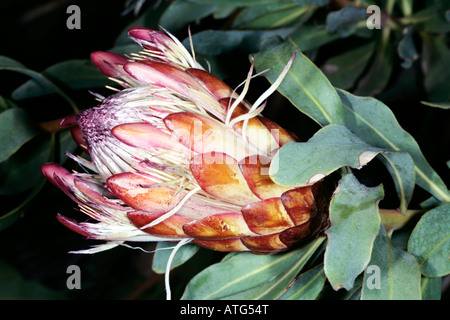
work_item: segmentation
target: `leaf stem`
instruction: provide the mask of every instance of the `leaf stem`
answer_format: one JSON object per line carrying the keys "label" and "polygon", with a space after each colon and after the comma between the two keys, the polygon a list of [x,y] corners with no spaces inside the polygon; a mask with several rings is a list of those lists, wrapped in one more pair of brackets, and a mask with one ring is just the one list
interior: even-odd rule
{"label": "leaf stem", "polygon": [[386,11],[389,15],[389,17],[392,13],[394,5],[396,0],[388,0],[386,4]]}

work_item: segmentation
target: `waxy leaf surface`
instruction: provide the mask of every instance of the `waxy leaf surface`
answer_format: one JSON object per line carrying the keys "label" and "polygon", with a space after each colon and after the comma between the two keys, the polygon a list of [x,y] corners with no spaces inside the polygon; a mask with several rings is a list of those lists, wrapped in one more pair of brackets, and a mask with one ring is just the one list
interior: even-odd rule
{"label": "waxy leaf surface", "polygon": [[324,240],[324,237],[315,239],[299,248],[288,252],[271,255],[257,255],[250,253],[231,254],[230,257],[226,257],[220,262],[212,265],[198,274],[191,280],[186,289],[182,299],[187,300],[245,299],[273,299],[279,296],[286,287],[294,278],[307,261]]}
{"label": "waxy leaf surface", "polygon": [[413,255],[394,245],[389,238],[384,228],[381,227],[373,246],[372,255],[364,276],[364,281],[361,296],[361,300],[414,300],[421,299],[421,290],[420,286],[421,278],[419,264]]}
{"label": "waxy leaf surface", "polygon": [[368,188],[360,183],[353,175],[349,174],[342,179],[338,188],[330,204],[330,219],[331,227],[326,231],[328,238],[328,243],[324,260],[324,269],[328,279],[335,290],[342,288],[351,289],[357,276],[365,269],[370,259],[374,240],[378,233],[381,220],[378,211],[378,202],[384,197],[383,187]]}
{"label": "waxy leaf surface", "polygon": [[450,273],[450,262],[449,258],[450,250],[450,203],[446,203],[433,209],[424,214],[417,224],[412,233],[408,243],[408,251],[416,256],[422,269],[423,274],[430,277],[437,277],[444,276]]}

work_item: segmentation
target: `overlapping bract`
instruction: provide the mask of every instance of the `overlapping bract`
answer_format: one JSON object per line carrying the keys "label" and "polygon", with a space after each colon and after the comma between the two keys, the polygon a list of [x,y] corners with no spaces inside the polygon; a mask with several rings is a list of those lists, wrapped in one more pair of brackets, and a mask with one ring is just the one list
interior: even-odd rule
{"label": "overlapping bract", "polygon": [[295,188],[288,188],[275,184],[267,173],[273,156],[281,146],[296,139],[284,129],[259,114],[264,107],[264,100],[276,84],[252,105],[244,99],[251,77],[251,71],[240,96],[216,76],[206,72],[173,36],[143,28],[132,28],[128,35],[143,47],[142,51],[127,57],[105,52],[94,52],[91,57],[95,65],[105,74],[124,88],[117,93],[103,99],[100,105],[64,119],[60,125],[71,126],[74,139],[89,154],[91,161],[72,155],[68,155],[92,173],[71,173],[57,164],[47,164],[42,167],[43,174],[76,202],[81,210],[95,221],[78,223],[64,216],[57,216],[63,224],[89,238],[109,241],[105,249],[127,241],[177,241],[187,238],[204,247],[221,251],[251,251],[257,253],[273,253],[285,250],[296,243],[313,236],[326,225],[328,199],[320,184]]}

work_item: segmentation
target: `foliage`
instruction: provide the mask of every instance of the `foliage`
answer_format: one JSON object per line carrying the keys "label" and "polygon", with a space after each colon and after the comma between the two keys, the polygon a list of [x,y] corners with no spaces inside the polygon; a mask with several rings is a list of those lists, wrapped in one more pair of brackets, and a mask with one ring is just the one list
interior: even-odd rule
{"label": "foliage", "polygon": [[[329,208],[331,227],[321,236],[292,251],[266,256],[237,253],[223,254],[188,245],[181,247],[172,265],[171,282],[175,299],[441,299],[440,280],[449,274],[450,194],[442,176],[448,176],[448,107],[450,103],[450,52],[448,46],[450,26],[450,4],[446,1],[388,0],[384,1],[268,0],[238,1],[200,0],[176,1],[128,1],[126,9],[115,7],[93,16],[94,6],[81,4],[81,13],[89,18],[81,30],[64,31],[63,35],[78,40],[73,46],[83,48],[74,54],[66,53],[55,37],[40,47],[26,48],[33,53],[28,57],[18,52],[38,33],[25,28],[24,34],[0,58],[1,76],[5,85],[0,93],[0,177],[0,194],[4,204],[0,217],[1,241],[10,244],[2,249],[1,272],[13,273],[11,265],[19,270],[28,283],[32,279],[48,288],[35,287],[41,298],[120,298],[159,299],[164,297],[163,274],[170,251],[170,243],[160,243],[155,254],[123,248],[89,257],[71,255],[66,252],[85,246],[87,242],[53,222],[58,210],[70,211],[72,204],[44,181],[39,169],[43,163],[68,161],[63,153],[77,151],[69,132],[58,128],[59,118],[96,104],[88,90],[107,95],[113,85],[88,61],[88,52],[108,48],[111,52],[128,53],[140,50],[125,37],[130,25],[157,29],[159,24],[191,46],[186,32],[189,25],[197,59],[230,84],[238,85],[245,78],[252,57],[258,73],[266,69],[264,76],[252,80],[255,95],[273,82],[294,52],[298,51],[292,67],[276,93],[268,99],[267,115],[294,132],[305,142],[289,143],[281,149],[271,168],[272,179],[283,185],[307,184],[325,177],[336,179],[336,189]],[[30,11],[26,17],[64,28],[64,7],[47,12]],[[83,291],[70,291],[65,287],[66,266],[77,263],[83,271]],[[381,9],[381,29],[368,29],[366,7],[377,4]],[[108,21],[99,33],[90,21],[107,15]],[[75,33],[94,31],[106,37],[94,36],[84,43]],[[2,292],[2,298],[34,298],[31,294],[23,295],[12,290],[9,296]],[[57,48],[58,54],[46,49],[45,44]],[[155,250],[154,245],[140,244],[147,250]],[[15,271],[9,285],[19,281]],[[0,6],[12,9],[12,0]],[[46,57],[40,65],[38,52]]]}

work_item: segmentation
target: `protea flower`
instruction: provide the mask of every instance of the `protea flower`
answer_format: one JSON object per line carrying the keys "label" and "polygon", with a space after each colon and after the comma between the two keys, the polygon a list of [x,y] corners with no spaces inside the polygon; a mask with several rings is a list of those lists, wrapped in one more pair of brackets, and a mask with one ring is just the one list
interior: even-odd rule
{"label": "protea flower", "polygon": [[286,143],[296,140],[294,136],[275,123],[260,115],[266,99],[276,88],[288,70],[295,56],[290,60],[276,82],[253,104],[244,99],[253,73],[253,65],[239,95],[222,81],[205,70],[173,35],[142,28],[132,28],[128,35],[143,47],[142,51],[127,57],[105,52],[93,52],[91,58],[95,65],[106,75],[122,85],[123,89],[107,98],[102,98],[99,105],[63,120],[61,126],[72,126],[73,137],[90,156],[91,160],[68,154],[83,167],[83,172],[70,172],[57,164],[47,164],[42,167],[43,174],[77,203],[81,211],[90,217],[91,221],[77,222],[58,214],[59,221],[73,230],[89,238],[108,241],[104,247],[90,249],[89,253],[112,247],[128,241],[180,241],[186,238],[201,246],[220,251],[249,251],[262,254],[277,253],[313,236],[326,224],[328,199],[322,191],[320,182],[311,186],[295,187],[284,187],[273,182],[268,173],[271,160],[279,148]]}

